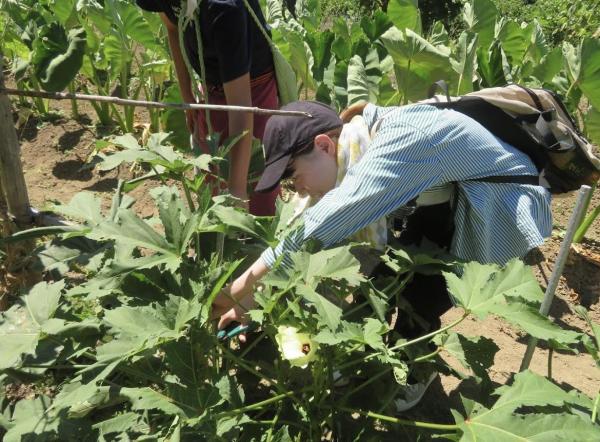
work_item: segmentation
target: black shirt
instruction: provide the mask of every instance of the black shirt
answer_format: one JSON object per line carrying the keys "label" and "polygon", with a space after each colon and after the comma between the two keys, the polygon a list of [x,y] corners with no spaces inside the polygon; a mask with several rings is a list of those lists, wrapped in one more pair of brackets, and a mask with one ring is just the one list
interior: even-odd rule
{"label": "black shirt", "polygon": [[[268,43],[255,21],[249,14],[242,0],[201,0],[198,10],[202,40],[207,83],[211,85],[218,85],[235,79],[249,72],[251,79],[273,69],[272,54]],[[153,12],[164,12],[171,22],[177,25],[180,6],[180,0],[136,0],[138,6],[145,10]],[[193,22],[186,29],[184,35],[185,49],[192,67],[200,76],[201,72],[199,60],[197,39]],[[268,29],[263,15],[257,0],[247,0],[264,27]]]}

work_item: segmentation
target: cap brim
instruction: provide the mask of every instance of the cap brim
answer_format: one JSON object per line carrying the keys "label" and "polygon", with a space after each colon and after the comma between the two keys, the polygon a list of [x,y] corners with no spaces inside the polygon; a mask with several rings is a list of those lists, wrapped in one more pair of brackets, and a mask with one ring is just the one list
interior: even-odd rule
{"label": "cap brim", "polygon": [[292,154],[284,156],[267,166],[254,190],[257,192],[268,192],[274,189],[278,185],[284,174],[292,155]]}

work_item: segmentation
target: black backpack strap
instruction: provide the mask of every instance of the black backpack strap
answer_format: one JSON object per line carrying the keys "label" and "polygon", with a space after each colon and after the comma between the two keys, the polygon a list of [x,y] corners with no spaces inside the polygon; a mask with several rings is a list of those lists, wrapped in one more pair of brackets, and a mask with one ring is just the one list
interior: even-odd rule
{"label": "black backpack strap", "polygon": [[483,182],[505,184],[515,184],[532,185],[539,186],[540,184],[538,175],[521,175],[519,176],[495,176],[466,180],[468,182]]}
{"label": "black backpack strap", "polygon": [[440,89],[445,95],[447,99],[447,102],[451,102],[451,98],[450,97],[448,84],[443,80],[439,80],[437,81],[431,85],[428,91],[428,97],[429,99],[433,98],[437,89]]}
{"label": "black backpack strap", "polygon": [[512,116],[480,97],[474,96],[463,96],[460,100],[447,103],[427,103],[430,105],[439,108],[451,109],[459,112],[471,117],[497,137],[528,155],[539,171],[543,170],[547,162],[547,158],[538,143],[516,118]]}

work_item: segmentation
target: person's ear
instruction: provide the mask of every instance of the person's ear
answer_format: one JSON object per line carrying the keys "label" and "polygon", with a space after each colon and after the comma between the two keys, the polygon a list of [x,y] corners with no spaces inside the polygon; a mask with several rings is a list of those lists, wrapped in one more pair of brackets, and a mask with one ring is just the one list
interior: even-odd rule
{"label": "person's ear", "polygon": [[324,134],[320,134],[315,137],[314,144],[315,148],[326,153],[331,156],[335,157],[336,153],[336,144],[328,135]]}

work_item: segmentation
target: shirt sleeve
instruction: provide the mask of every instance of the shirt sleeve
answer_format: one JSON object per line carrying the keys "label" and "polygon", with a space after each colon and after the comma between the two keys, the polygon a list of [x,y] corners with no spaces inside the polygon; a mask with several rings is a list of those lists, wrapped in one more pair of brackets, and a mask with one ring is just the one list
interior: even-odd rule
{"label": "shirt sleeve", "polygon": [[211,3],[208,9],[211,26],[211,33],[216,49],[219,65],[220,78],[223,83],[236,79],[250,71],[251,61],[250,46],[251,48],[250,36],[248,29],[248,15],[243,4],[239,5],[237,2],[224,1]]}
{"label": "shirt sleeve", "polygon": [[[340,186],[327,193],[318,203],[305,212],[302,226],[288,233],[274,249],[267,249],[261,257],[268,267],[272,266],[281,255],[284,265],[289,265],[288,253],[296,251],[309,239],[317,239],[324,248],[340,242],[371,223],[387,215],[399,207],[405,204],[423,191],[444,181],[436,146],[431,143],[427,133],[406,121],[398,121],[392,119],[382,124],[365,155],[356,165],[349,169]],[[369,108],[365,117],[371,126],[376,119],[379,108]]]}

